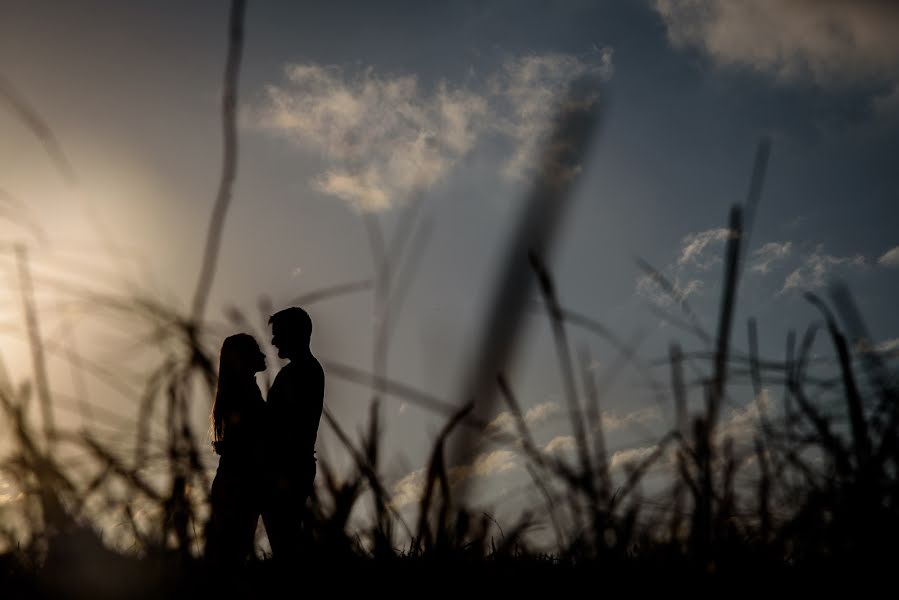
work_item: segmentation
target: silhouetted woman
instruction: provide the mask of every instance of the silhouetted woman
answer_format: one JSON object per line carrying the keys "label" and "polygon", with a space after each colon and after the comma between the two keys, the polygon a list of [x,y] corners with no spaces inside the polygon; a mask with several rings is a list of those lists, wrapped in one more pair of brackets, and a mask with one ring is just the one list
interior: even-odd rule
{"label": "silhouetted woman", "polygon": [[221,351],[217,390],[212,411],[212,433],[214,449],[221,457],[210,495],[211,513],[206,530],[206,556],[210,561],[235,565],[242,563],[252,548],[261,507],[262,438],[265,403],[255,380],[255,373],[265,369],[265,357],[252,337],[246,334],[236,334],[225,339]]}

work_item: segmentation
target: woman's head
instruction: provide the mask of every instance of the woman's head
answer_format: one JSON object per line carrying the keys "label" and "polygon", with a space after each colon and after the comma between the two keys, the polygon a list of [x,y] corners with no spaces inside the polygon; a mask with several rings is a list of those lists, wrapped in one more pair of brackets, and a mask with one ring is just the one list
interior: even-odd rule
{"label": "woman's head", "polygon": [[247,375],[252,375],[265,369],[265,355],[260,350],[254,338],[250,335],[242,333],[230,336],[224,340],[220,354],[219,377],[220,382],[223,377]]}

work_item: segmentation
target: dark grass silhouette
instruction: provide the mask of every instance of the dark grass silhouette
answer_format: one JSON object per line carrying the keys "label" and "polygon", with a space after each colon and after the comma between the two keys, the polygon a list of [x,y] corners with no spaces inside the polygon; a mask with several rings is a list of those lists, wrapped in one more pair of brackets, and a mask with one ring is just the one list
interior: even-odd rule
{"label": "dark grass silhouette", "polygon": [[[212,326],[203,317],[237,160],[234,112],[244,6],[233,3],[224,94],[225,162],[193,308],[187,314],[134,288],[120,296],[46,279],[39,282],[147,332],[159,358],[150,375],[138,382],[70,354],[77,367],[109,380],[139,402],[128,451],[95,430],[63,431],[54,426],[54,394],[43,379],[45,354],[61,350],[42,340],[26,252],[18,254],[41,426],[27,417],[33,390],[0,386],[0,407],[13,445],[0,467],[23,491],[21,502],[0,507],[0,586],[5,596],[132,597],[188,596],[215,591],[261,595],[287,585],[298,591],[299,571],[313,573],[333,588],[366,586],[367,590],[422,584],[460,590],[475,583],[480,591],[500,582],[507,593],[549,581],[557,591],[585,583],[593,586],[772,581],[885,575],[898,556],[894,545],[899,533],[899,408],[893,354],[877,352],[847,288],[836,284],[827,300],[808,293],[809,308],[822,316],[799,337],[788,331],[783,360],[759,357],[757,324],[748,321],[749,348],[738,351],[731,343],[743,259],[761,195],[771,145],[760,143],[746,203],[731,209],[716,333],[705,331],[698,316],[659,271],[640,263],[682,314],[658,313],[706,348],[694,353],[673,342],[666,360],[650,364],[608,327],[565,308],[543,256],[549,251],[552,217],[527,218],[508,248],[508,263],[483,330],[485,340],[457,405],[387,376],[390,329],[415,270],[416,240],[426,239],[413,207],[393,240],[384,240],[378,222],[369,223],[375,266],[373,279],[311,292],[294,304],[321,302],[340,295],[373,290],[379,315],[371,371],[325,359],[326,375],[366,385],[373,395],[367,431],[355,440],[325,407],[323,419],[352,459],[352,468],[340,473],[323,458],[308,506],[311,516],[302,551],[293,561],[254,560],[223,572],[199,560],[209,504],[208,446],[190,417],[190,407],[214,397],[216,377]],[[549,318],[576,445],[573,464],[542,451],[534,442],[504,368],[524,309],[532,303],[530,290],[536,291]],[[515,433],[495,437],[523,454],[533,485],[545,503],[514,522],[501,524],[473,504],[465,485],[454,484],[452,469],[472,454],[472,435],[485,432],[494,399],[504,403],[515,419]],[[613,379],[624,364],[633,364],[674,414],[673,427],[616,484],[602,427],[592,429]],[[447,416],[430,453],[415,523],[407,523],[393,507],[381,464],[382,401],[397,397]],[[720,426],[721,409],[734,385],[748,382],[759,399],[765,386],[782,388],[784,414],[761,413],[751,447],[740,448]],[[593,114],[581,106],[574,120],[561,119],[549,155],[570,166],[582,162]],[[75,178],[52,132],[9,82],[2,80],[2,91],[45,144],[65,177]],[[572,326],[593,333],[616,349],[620,358],[596,379],[586,351],[573,352],[567,332]],[[537,202],[565,200],[571,182],[549,168],[535,186]],[[670,478],[661,495],[645,498],[641,486],[651,469],[668,465]],[[537,524],[549,524],[556,542],[552,551],[534,545],[528,533]],[[820,331],[828,335],[835,359],[813,359],[810,351]],[[110,541],[103,516],[119,513],[126,531]],[[231,324],[252,332],[251,318],[231,308]],[[689,397],[699,394],[705,408],[690,415]],[[75,472],[63,458],[77,454],[85,468]],[[811,365],[830,367],[831,377],[809,374]],[[262,298],[259,313],[272,314],[270,302]],[[687,366],[702,373],[695,381],[687,379]],[[362,507],[369,516],[363,523],[352,517]],[[152,429],[153,415],[162,417],[162,431]]]}

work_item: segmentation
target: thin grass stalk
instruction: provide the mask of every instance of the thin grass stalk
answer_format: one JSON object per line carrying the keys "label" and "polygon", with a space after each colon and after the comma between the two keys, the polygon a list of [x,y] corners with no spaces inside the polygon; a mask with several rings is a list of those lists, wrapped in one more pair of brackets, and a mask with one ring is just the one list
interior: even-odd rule
{"label": "thin grass stalk", "polygon": [[825,319],[832,342],[837,351],[844,389],[845,397],[848,409],[856,463],[862,473],[867,470],[871,453],[871,444],[861,399],[855,380],[852,368],[848,345],[845,337],[839,330],[831,312],[823,302],[818,297],[811,293],[805,293],[806,299],[820,310]]}
{"label": "thin grass stalk", "polygon": [[[598,120],[597,82],[589,78],[573,83],[559,106],[553,129],[543,150],[540,169],[530,196],[504,253],[495,290],[490,300],[477,349],[473,355],[468,374],[463,378],[460,395],[464,402],[478,402],[479,414],[492,414],[495,398],[494,382],[497,374],[503,371],[515,347],[520,325],[529,299],[532,282],[527,261],[528,251],[541,256],[548,251],[565,208],[570,204],[569,199]],[[475,446],[475,431],[465,431],[454,443],[450,453],[450,464],[462,463]],[[459,493],[463,500],[466,496],[467,490],[464,484]]]}
{"label": "thin grass stalk", "polygon": [[572,358],[559,302],[556,294],[554,282],[545,266],[537,255],[532,253],[529,258],[538,281],[538,288],[543,296],[547,306],[557,354],[563,387],[580,465],[583,486],[591,503],[595,506],[597,502],[594,480],[594,472],[588,450],[588,435],[583,423],[582,412],[577,392]]}
{"label": "thin grass stalk", "polygon": [[592,423],[594,428],[593,443],[593,448],[599,485],[597,492],[597,498],[603,507],[609,503],[612,486],[606,446],[604,427],[602,420],[601,401],[591,367],[592,360],[586,346],[582,346],[580,352],[584,394],[586,399],[586,412],[588,423]]}
{"label": "thin grass stalk", "polygon": [[38,316],[34,298],[34,292],[29,267],[29,261],[26,247],[20,245],[16,247],[16,259],[24,312],[37,394],[41,411],[45,442],[47,446],[48,452],[52,452],[56,439],[56,430],[49,381],[47,374],[43,342],[41,337]]}
{"label": "thin grass stalk", "polygon": [[238,143],[236,119],[240,64],[242,55],[244,34],[245,0],[232,0],[230,9],[229,22],[228,48],[224,76],[222,103],[223,149],[223,163],[219,186],[208,229],[200,272],[193,300],[191,313],[195,322],[202,320],[214,276],[225,222],[232,195],[232,188],[236,176],[238,156]]}

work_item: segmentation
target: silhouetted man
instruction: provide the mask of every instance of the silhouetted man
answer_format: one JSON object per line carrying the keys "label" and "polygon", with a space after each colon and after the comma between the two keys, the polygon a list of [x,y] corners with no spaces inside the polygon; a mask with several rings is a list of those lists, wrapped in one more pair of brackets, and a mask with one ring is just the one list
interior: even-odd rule
{"label": "silhouetted man", "polygon": [[314,452],[316,437],[323,408],[324,374],[321,366],[310,350],[312,323],[308,314],[301,308],[292,307],[272,315],[269,320],[272,327],[272,345],[277,348],[279,357],[290,360],[277,375],[268,394],[267,405],[266,460],[268,473],[262,515],[274,557],[295,554],[300,547],[305,504],[311,492],[316,471]]}

